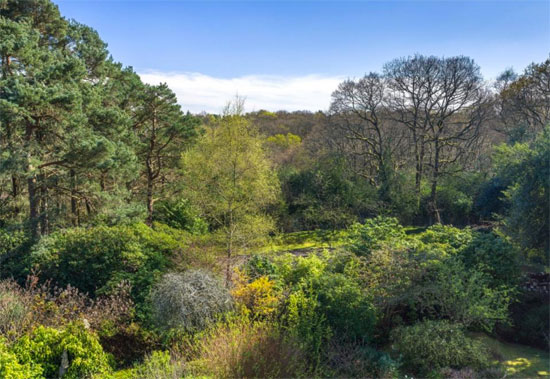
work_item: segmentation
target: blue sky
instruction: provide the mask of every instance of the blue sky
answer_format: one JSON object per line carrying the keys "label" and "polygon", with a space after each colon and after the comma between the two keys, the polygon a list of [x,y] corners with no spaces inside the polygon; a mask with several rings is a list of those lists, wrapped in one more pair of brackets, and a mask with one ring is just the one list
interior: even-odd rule
{"label": "blue sky", "polygon": [[550,1],[397,1],[244,1],[84,1],[56,0],[63,15],[93,27],[109,45],[109,49],[115,59],[133,67],[148,82],[166,81],[173,88],[184,108],[196,111],[218,111],[227,99],[237,92],[247,97],[250,109],[327,109],[330,93],[342,78],[359,76],[370,71],[379,71],[385,62],[397,57],[418,53],[442,56],[466,55],[475,59],[487,79],[493,78],[506,68],[512,67],[520,71],[531,62],[544,61],[550,52]]}

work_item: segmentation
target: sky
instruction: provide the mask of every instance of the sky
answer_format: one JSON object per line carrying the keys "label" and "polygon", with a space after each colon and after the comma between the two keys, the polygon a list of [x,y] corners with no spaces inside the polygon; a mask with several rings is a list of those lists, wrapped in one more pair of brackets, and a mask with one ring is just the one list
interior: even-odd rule
{"label": "sky", "polygon": [[108,44],[110,52],[115,60],[132,67],[148,84],[166,82],[176,94],[183,109],[197,114],[203,111],[218,113],[236,94],[246,98],[246,110],[326,110],[330,102],[330,95],[343,79],[359,77],[371,71],[381,71],[385,63],[396,58],[416,54],[446,56],[466,55],[473,58],[480,67],[485,79],[490,80],[509,67],[521,72],[530,62],[542,62],[550,55],[550,0],[478,0],[456,1],[443,0],[317,1],[228,1],[62,0],[55,0],[63,16],[93,27]]}

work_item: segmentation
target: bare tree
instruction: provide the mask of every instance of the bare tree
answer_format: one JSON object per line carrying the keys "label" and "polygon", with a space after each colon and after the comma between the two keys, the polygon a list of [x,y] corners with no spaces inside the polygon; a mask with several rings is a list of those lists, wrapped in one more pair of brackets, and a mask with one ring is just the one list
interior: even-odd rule
{"label": "bare tree", "polygon": [[472,59],[460,56],[448,58],[426,57],[418,55],[413,57],[394,60],[385,66],[385,72],[391,88],[390,103],[393,115],[411,131],[416,164],[416,188],[418,200],[420,195],[420,184],[426,167],[430,169],[430,213],[436,223],[441,221],[437,202],[437,184],[446,169],[466,158],[480,138],[480,129],[489,114],[489,106],[487,93],[479,68]]}
{"label": "bare tree", "polygon": [[386,98],[387,89],[386,80],[377,73],[371,73],[356,81],[350,80],[343,81],[332,95],[330,111],[331,123],[338,128],[344,141],[340,143],[340,148],[351,154],[357,173],[371,181],[374,185],[379,185],[388,181],[389,170],[395,169],[394,165],[398,165],[395,152],[404,148],[403,143],[405,139],[405,135],[388,117]]}

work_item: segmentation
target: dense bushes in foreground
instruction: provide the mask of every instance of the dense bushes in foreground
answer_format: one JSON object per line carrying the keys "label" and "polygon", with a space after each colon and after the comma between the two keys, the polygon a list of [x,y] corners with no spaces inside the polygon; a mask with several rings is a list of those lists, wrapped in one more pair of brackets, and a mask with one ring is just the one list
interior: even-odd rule
{"label": "dense bushes in foreground", "polygon": [[[394,219],[379,217],[353,226],[346,234],[349,239],[336,249],[315,251],[305,255],[255,255],[246,260],[235,272],[229,289],[219,279],[223,264],[215,271],[169,267],[177,251],[185,251],[190,234],[183,234],[159,224],[156,231],[144,225],[76,229],[46,237],[32,249],[31,260],[65,287],[56,287],[30,276],[26,288],[8,280],[0,283],[0,331],[2,335],[2,369],[42,377],[58,371],[65,353],[68,360],[67,375],[115,375],[120,378],[201,376],[232,377],[360,376],[390,377],[402,374],[438,375],[449,370],[480,372],[491,366],[486,347],[469,336],[470,332],[500,332],[517,320],[510,316],[509,309],[517,297],[519,277],[518,250],[498,233],[438,225],[412,234]],[[76,269],[93,265],[99,272],[77,276]],[[537,322],[533,323],[533,333],[542,333]],[[91,289],[90,296],[83,294],[79,289]]]}

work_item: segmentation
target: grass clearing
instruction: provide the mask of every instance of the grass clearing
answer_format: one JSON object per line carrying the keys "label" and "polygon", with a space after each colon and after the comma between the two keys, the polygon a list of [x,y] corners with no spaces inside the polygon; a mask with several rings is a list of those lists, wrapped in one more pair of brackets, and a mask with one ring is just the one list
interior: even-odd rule
{"label": "grass clearing", "polygon": [[298,250],[312,249],[331,248],[341,246],[345,244],[349,241],[349,231],[345,230],[315,230],[311,231],[304,231],[282,234],[273,238],[272,242],[261,251],[265,253],[274,252],[284,252]]}
{"label": "grass clearing", "polygon": [[546,351],[519,344],[504,342],[488,336],[476,334],[475,337],[482,341],[498,359],[499,363],[505,370],[508,377],[519,378],[550,378],[550,353]]}

